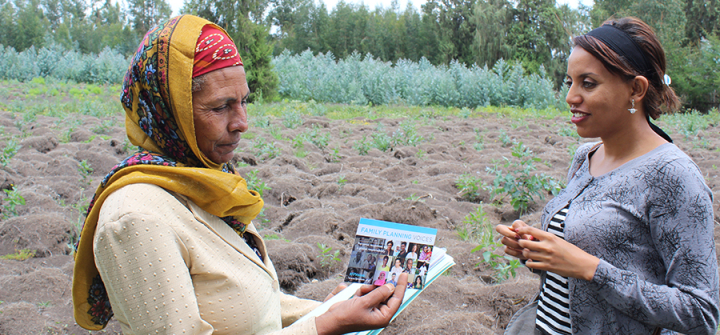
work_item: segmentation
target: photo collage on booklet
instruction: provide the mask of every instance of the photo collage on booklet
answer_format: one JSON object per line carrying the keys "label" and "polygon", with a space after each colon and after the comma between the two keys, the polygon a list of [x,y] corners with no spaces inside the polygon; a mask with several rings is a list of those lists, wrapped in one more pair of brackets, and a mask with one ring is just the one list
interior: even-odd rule
{"label": "photo collage on booklet", "polygon": [[348,283],[358,283],[380,285],[391,283],[397,286],[397,281],[402,273],[408,273],[408,281],[407,288],[414,289],[423,289],[430,264],[437,229],[366,219],[361,219],[350,258],[344,281]]}

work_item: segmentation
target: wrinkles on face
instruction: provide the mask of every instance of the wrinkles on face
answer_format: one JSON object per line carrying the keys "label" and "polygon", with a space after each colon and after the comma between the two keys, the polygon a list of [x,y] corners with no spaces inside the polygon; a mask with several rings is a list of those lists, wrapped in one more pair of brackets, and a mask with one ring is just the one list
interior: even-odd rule
{"label": "wrinkles on face", "polygon": [[196,139],[199,148],[204,155],[212,161],[219,164],[226,163],[232,158],[241,138],[241,133],[247,131],[248,127],[247,116],[247,100],[249,93],[244,68],[240,66],[224,68],[207,73],[202,90],[193,93],[193,115]]}

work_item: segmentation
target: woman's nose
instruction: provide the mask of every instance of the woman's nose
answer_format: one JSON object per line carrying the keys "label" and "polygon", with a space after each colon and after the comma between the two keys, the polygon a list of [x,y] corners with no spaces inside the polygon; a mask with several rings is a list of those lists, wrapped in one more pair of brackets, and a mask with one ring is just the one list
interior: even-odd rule
{"label": "woman's nose", "polygon": [[571,106],[573,105],[577,106],[578,105],[582,102],[582,98],[581,97],[576,91],[574,87],[574,85],[571,85],[566,96],[566,103]]}
{"label": "woman's nose", "polygon": [[231,113],[231,119],[229,125],[229,131],[232,132],[238,131],[243,132],[247,131],[249,127],[247,120],[247,110],[246,105],[242,104],[243,103],[238,103],[234,108],[233,113]]}

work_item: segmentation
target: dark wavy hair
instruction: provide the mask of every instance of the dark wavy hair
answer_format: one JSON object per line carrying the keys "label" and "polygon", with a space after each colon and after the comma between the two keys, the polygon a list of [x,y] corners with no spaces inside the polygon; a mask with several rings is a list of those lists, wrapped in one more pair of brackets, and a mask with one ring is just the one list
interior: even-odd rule
{"label": "dark wavy hair", "polygon": [[[661,106],[665,105],[665,112],[676,111],[680,104],[679,100],[673,89],[664,84],[664,76],[666,72],[666,59],[664,51],[652,28],[640,19],[633,17],[627,17],[618,19],[608,19],[602,25],[611,25],[627,33],[641,47],[653,72],[646,77],[649,83],[647,92],[643,100],[644,111],[655,120],[664,112]],[[573,38],[574,45],[582,48],[601,61],[608,71],[623,78],[628,81],[642,74],[631,66],[626,60],[599,40],[591,36],[584,35]]]}

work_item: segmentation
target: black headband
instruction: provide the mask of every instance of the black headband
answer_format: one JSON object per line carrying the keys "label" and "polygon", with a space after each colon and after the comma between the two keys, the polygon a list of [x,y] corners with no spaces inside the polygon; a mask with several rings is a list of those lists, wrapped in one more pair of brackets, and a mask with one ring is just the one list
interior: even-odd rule
{"label": "black headband", "polygon": [[653,72],[642,49],[632,38],[628,33],[612,25],[606,24],[590,31],[586,36],[591,36],[599,40],[628,62],[630,65],[642,75],[647,77]]}

